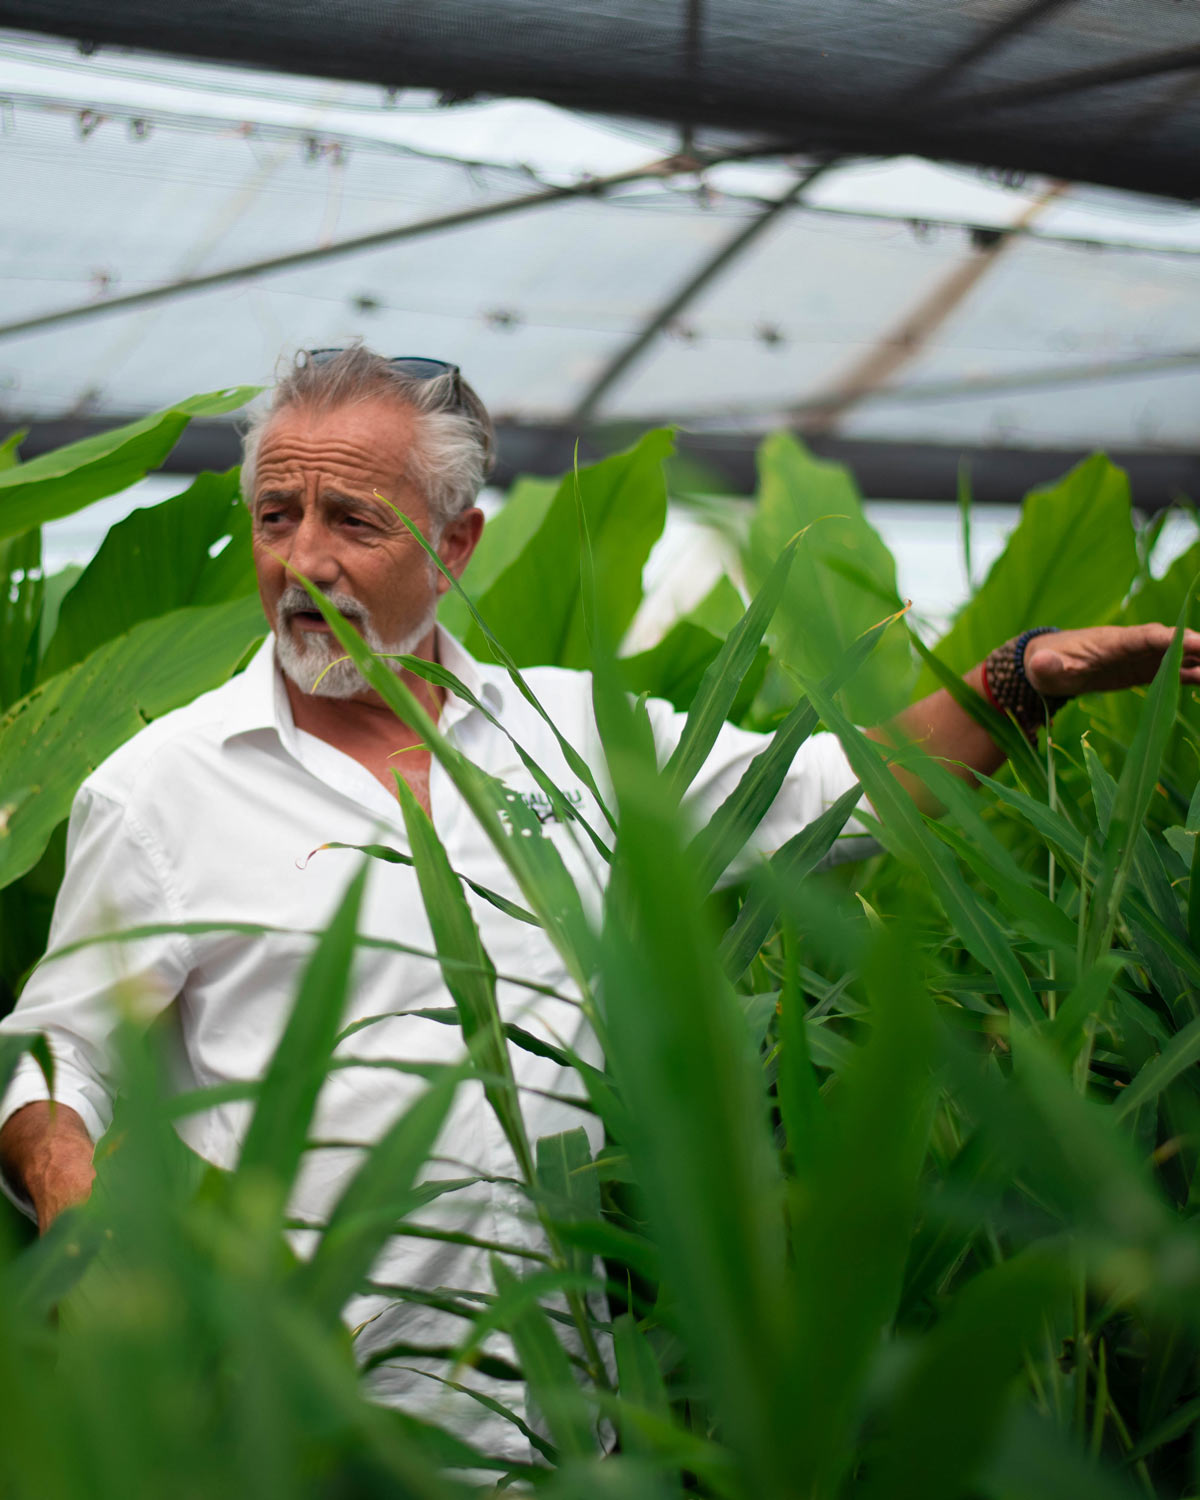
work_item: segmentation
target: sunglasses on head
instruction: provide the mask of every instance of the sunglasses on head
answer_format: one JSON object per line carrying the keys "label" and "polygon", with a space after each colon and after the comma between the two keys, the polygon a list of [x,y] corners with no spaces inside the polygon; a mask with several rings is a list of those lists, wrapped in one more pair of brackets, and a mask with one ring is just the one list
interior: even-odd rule
{"label": "sunglasses on head", "polygon": [[[455,404],[462,405],[460,368],[452,363],[428,357],[401,356],[388,358],[386,363],[405,375],[418,380],[431,380],[449,376],[453,376],[453,393]],[[313,364],[324,364],[346,351],[341,348],[324,348],[305,351],[308,361]]]}

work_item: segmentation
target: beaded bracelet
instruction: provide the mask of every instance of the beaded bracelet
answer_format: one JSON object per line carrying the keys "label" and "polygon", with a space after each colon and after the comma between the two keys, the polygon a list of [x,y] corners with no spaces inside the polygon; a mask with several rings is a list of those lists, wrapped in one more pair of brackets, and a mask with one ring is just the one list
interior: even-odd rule
{"label": "beaded bracelet", "polygon": [[1059,627],[1034,627],[999,647],[988,656],[983,664],[982,677],[986,697],[997,710],[1010,714],[1031,741],[1036,741],[1037,731],[1068,700],[1064,697],[1042,696],[1030,683],[1024,671],[1024,656],[1027,645],[1037,635],[1057,632]]}

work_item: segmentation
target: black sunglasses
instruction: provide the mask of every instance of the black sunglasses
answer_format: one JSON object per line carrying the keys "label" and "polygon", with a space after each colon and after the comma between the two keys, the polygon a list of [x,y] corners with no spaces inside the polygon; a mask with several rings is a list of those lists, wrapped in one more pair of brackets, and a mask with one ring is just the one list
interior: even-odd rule
{"label": "black sunglasses", "polygon": [[[453,376],[453,395],[455,404],[462,406],[461,375],[460,368],[455,364],[433,358],[405,356],[387,358],[386,363],[405,375],[420,380],[431,380],[449,376]],[[305,351],[308,361],[314,364],[322,364],[347,351],[341,348],[324,348]]]}

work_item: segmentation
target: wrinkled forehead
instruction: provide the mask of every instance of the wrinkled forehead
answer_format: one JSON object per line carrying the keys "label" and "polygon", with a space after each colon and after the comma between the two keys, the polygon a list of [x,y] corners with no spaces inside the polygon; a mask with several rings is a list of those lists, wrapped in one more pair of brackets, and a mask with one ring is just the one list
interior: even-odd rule
{"label": "wrinkled forehead", "polygon": [[315,409],[303,406],[287,407],[272,415],[261,432],[255,468],[255,491],[317,485],[366,494],[377,488],[390,496],[406,488],[413,438],[414,414],[390,401],[371,400],[328,409]]}

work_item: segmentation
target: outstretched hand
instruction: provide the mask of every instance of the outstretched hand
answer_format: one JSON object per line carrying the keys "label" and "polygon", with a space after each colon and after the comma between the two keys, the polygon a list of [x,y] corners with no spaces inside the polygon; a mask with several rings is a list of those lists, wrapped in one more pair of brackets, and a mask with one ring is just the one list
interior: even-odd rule
{"label": "outstretched hand", "polygon": [[[1111,691],[1149,683],[1154,677],[1175,633],[1169,626],[1157,623],[1125,627],[1104,626],[1062,631],[1033,638],[1026,647],[1024,659],[1025,676],[1036,691],[1047,697],[1071,697],[1086,693]],[[1200,632],[1188,629],[1184,634],[1181,682],[1200,685]]]}

